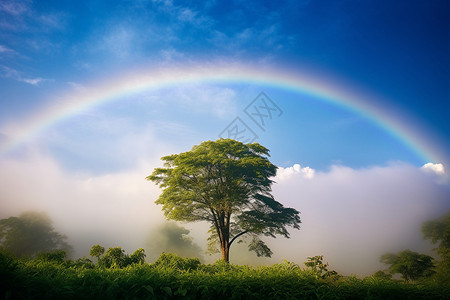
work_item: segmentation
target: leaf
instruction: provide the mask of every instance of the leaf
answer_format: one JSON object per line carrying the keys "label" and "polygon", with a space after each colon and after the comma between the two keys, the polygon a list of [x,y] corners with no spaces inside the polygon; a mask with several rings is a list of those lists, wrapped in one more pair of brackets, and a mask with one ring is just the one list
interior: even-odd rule
{"label": "leaf", "polygon": [[162,287],[161,289],[166,292],[169,296],[172,296],[172,289],[169,287]]}
{"label": "leaf", "polygon": [[178,289],[174,294],[175,295],[179,295],[184,297],[185,295],[186,297],[187,291],[188,290],[180,287]]}
{"label": "leaf", "polygon": [[148,285],[142,287],[144,288],[144,289],[148,291],[151,295],[154,295],[154,291],[152,287]]}

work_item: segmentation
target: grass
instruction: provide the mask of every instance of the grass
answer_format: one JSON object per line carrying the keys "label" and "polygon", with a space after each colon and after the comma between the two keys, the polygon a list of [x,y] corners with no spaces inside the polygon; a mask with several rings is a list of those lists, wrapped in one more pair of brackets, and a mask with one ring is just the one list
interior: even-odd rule
{"label": "grass", "polygon": [[153,264],[133,264],[123,268],[114,267],[108,268],[95,266],[87,261],[83,263],[70,261],[54,261],[34,259],[15,259],[0,252],[0,298],[5,299],[450,299],[450,285],[440,285],[431,281],[420,283],[408,283],[371,277],[360,279],[350,276],[333,276],[323,279],[316,276],[313,272],[305,270],[290,262],[268,266],[256,267],[233,265],[219,261],[214,264],[205,265],[194,259],[185,259],[169,254],[165,254]]}

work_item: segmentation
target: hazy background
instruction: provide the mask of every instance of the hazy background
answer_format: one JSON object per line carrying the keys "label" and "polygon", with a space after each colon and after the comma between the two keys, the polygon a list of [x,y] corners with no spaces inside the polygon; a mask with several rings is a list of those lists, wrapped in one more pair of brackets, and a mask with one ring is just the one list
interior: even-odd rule
{"label": "hazy background", "polygon": [[[388,165],[356,169],[343,166],[333,166],[327,171],[316,171],[296,165],[290,168],[280,169],[273,190],[275,198],[286,206],[293,207],[301,212],[302,226],[301,231],[292,231],[291,239],[266,239],[274,254],[272,259],[257,259],[254,254],[238,248],[237,244],[231,248],[231,263],[270,264],[280,262],[285,258],[300,264],[309,256],[323,254],[332,267],[345,274],[356,273],[366,275],[382,267],[378,262],[379,256],[385,252],[395,252],[407,248],[415,251],[429,253],[430,243],[422,241],[420,226],[423,221],[439,217],[448,208],[449,186],[440,183],[440,175],[405,163],[393,163]],[[163,236],[170,236],[170,230],[164,231],[164,218],[160,208],[154,204],[160,192],[156,186],[144,179],[154,167],[161,164],[157,161],[142,161],[134,169],[95,176],[66,171],[52,158],[44,154],[34,152],[19,160],[10,159],[0,161],[1,170],[0,179],[1,218],[17,215],[26,210],[46,211],[54,222],[56,230],[69,236],[68,242],[74,246],[74,257],[87,256],[92,245],[100,244],[106,247],[121,246],[129,253],[141,247],[145,248],[152,261],[166,244],[170,251],[177,242],[169,243]],[[204,223],[190,224],[176,223],[189,229],[192,243],[178,243],[186,248],[180,254],[193,255],[196,244],[205,250],[208,225]],[[207,255],[199,251],[197,255],[205,262],[211,262],[220,257]],[[182,234],[172,231],[175,239],[179,239]]]}

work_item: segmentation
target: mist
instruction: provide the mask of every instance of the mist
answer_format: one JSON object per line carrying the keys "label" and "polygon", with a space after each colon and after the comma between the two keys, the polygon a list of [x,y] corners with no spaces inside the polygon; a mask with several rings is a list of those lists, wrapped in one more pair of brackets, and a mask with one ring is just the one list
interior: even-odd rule
{"label": "mist", "polygon": [[[329,170],[320,172],[313,169],[296,165],[290,168],[280,168],[273,187],[273,194],[276,200],[288,207],[301,211],[301,230],[290,230],[292,238],[263,238],[275,254],[270,258],[259,258],[246,250],[245,243],[232,245],[230,253],[230,262],[241,264],[272,264],[286,259],[302,265],[308,256],[324,255],[331,268],[345,275],[351,274],[368,275],[379,269],[387,268],[378,261],[381,254],[388,252],[395,252],[407,249],[431,254],[432,244],[422,239],[420,228],[423,221],[437,218],[450,210],[449,203],[450,195],[449,186],[441,182],[439,174],[404,163],[399,162],[381,166],[355,169],[344,166],[331,166]],[[3,158],[0,162],[0,218],[4,219],[30,210],[45,211],[53,222],[55,230],[68,237],[67,242],[74,247],[73,258],[88,256],[90,247],[97,243],[106,248],[121,246],[128,254],[139,248],[144,248],[149,259],[155,259],[161,251],[172,251],[187,256],[197,255],[205,262],[212,262],[221,256],[205,254],[208,223],[178,223],[169,226],[160,208],[154,202],[160,194],[160,188],[144,179],[154,168],[161,166],[159,159],[162,153],[155,153],[138,161],[134,167],[127,170],[96,175],[72,171],[64,168],[51,156],[33,150],[22,158]]]}
{"label": "mist", "polygon": [[203,251],[197,244],[193,242],[191,237],[189,236],[190,230],[187,229],[173,222],[167,222],[153,228],[150,232],[147,239],[145,248],[148,249],[147,261],[154,262],[159,257],[161,253],[173,253],[183,257],[198,258],[203,262]]}

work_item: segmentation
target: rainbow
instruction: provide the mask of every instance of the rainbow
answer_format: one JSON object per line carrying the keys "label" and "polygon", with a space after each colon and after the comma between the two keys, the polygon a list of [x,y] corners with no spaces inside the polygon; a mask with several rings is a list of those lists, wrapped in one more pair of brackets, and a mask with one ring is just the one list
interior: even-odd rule
{"label": "rainbow", "polygon": [[327,102],[350,110],[369,119],[402,142],[425,162],[439,162],[439,155],[437,150],[418,126],[414,126],[407,120],[399,116],[389,113],[388,109],[377,106],[377,101],[366,93],[362,93],[349,88],[337,80],[329,80],[316,76],[311,73],[294,73],[286,71],[263,69],[246,66],[203,66],[137,71],[101,82],[74,93],[63,95],[52,101],[53,105],[46,107],[26,120],[21,122],[19,126],[2,128],[10,138],[7,142],[0,145],[0,156],[2,156],[41,133],[51,126],[80,112],[113,100],[128,94],[148,90],[166,88],[180,84],[199,83],[243,83],[272,86],[312,96],[319,101]]}

